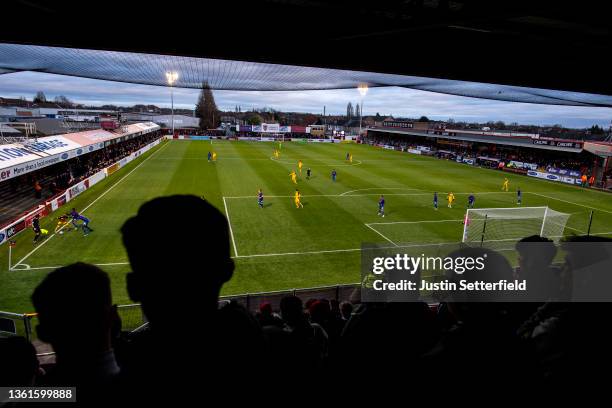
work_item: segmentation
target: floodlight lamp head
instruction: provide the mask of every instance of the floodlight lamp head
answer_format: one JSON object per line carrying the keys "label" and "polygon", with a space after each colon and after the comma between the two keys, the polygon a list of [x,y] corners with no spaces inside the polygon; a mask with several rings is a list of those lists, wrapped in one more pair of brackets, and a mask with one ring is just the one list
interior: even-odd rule
{"label": "floodlight lamp head", "polygon": [[172,72],[166,72],[167,83],[171,86],[175,83],[178,78],[178,73],[174,71],[170,71]]}
{"label": "floodlight lamp head", "polygon": [[358,88],[357,88],[361,96],[363,97],[367,94],[368,90],[368,85],[364,83],[362,83],[358,85]]}

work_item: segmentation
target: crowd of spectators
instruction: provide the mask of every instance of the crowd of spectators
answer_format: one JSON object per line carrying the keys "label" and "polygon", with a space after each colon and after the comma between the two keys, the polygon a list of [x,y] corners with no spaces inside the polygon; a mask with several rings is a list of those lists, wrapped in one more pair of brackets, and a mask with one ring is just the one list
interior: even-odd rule
{"label": "crowd of spectators", "polygon": [[428,138],[403,135],[383,134],[371,132],[366,136],[362,138],[362,142],[373,145],[384,145],[391,146],[403,151],[424,147],[428,148],[423,154],[435,155],[439,157],[446,158],[457,156],[468,158],[486,157],[506,162],[513,161],[534,164],[543,171],[550,167],[577,171],[582,174],[588,173],[593,163],[593,158],[585,153],[580,154],[538,149],[521,148],[517,147],[457,141],[449,142],[442,142]]}
{"label": "crowd of spectators", "polygon": [[[230,254],[229,227],[223,214],[203,199],[193,196],[172,196],[150,200],[120,229],[132,270],[126,277],[127,290],[133,302],[140,302],[149,326],[135,333],[122,333],[108,275],[96,266],[78,263],[51,271],[37,287],[31,298],[38,315],[37,337],[51,344],[56,354],[56,364],[43,368],[36,362],[33,348],[21,339],[0,340],[2,361],[0,385],[76,385],[79,402],[102,404],[128,399],[139,402],[214,400],[218,398],[252,402],[262,398],[285,404],[331,395],[349,400],[385,390],[406,397],[432,386],[454,395],[452,389],[502,393],[505,398],[517,392],[526,397],[530,390],[574,393],[579,381],[589,382],[601,375],[594,367],[608,367],[610,356],[609,304],[561,302],[567,281],[582,254],[558,268],[551,264],[557,250],[551,241],[535,236],[517,243],[520,269],[513,270],[506,258],[489,249],[486,272],[465,272],[460,279],[495,281],[520,277],[531,278],[535,286],[552,288],[547,301],[515,303],[487,302],[487,296],[468,299],[463,295],[452,295],[434,307],[422,301],[405,302],[361,302],[359,291],[346,303],[314,298],[304,303],[295,295],[283,298],[278,312],[265,302],[254,316],[236,302],[219,303],[220,288],[232,278],[234,264]],[[157,221],[168,214],[199,214],[189,223],[177,223],[173,230],[173,257],[167,256],[166,241],[158,239]],[[484,248],[470,248],[451,253],[449,257],[482,256]],[[547,250],[532,250],[527,242],[543,243]]]}

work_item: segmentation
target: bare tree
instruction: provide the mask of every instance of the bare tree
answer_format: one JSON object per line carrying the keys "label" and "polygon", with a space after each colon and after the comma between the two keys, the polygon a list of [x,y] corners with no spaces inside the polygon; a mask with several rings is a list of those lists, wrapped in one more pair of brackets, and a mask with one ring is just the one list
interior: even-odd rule
{"label": "bare tree", "polygon": [[195,109],[196,115],[200,120],[199,125],[201,129],[213,129],[218,127],[220,122],[220,113],[215,102],[212,90],[207,82],[204,82],[199,96],[198,102]]}
{"label": "bare tree", "polygon": [[72,101],[70,101],[67,97],[63,95],[59,95],[54,98],[54,102],[62,107],[66,108],[68,107],[72,107],[73,105]]}
{"label": "bare tree", "polygon": [[33,100],[34,103],[43,103],[47,101],[45,94],[41,91],[38,91],[35,96]]}
{"label": "bare tree", "polygon": [[354,115],[353,107],[351,102],[350,101],[347,105],[347,115],[346,113],[347,119],[351,119]]}

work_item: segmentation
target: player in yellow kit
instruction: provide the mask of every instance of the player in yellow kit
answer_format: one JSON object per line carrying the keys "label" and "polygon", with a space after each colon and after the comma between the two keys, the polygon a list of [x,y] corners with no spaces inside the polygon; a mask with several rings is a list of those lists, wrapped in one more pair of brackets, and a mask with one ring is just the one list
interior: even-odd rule
{"label": "player in yellow kit", "polygon": [[277,159],[279,159],[280,154],[278,150],[276,148],[274,151],[274,157]]}
{"label": "player in yellow kit", "polygon": [[351,154],[349,154],[349,162],[352,163],[353,161],[353,155]]}
{"label": "player in yellow kit", "polygon": [[447,196],[448,206],[448,208],[452,208],[452,203],[454,202],[455,198],[454,194],[451,192],[449,192]]}
{"label": "player in yellow kit", "polygon": [[68,225],[69,225],[70,219],[67,215],[61,215],[58,219],[56,227],[54,232],[56,233],[60,232],[60,236],[63,232],[63,228],[67,226],[67,230],[71,229]]}
{"label": "player in yellow kit", "polygon": [[301,175],[303,163],[302,160],[299,160],[298,163],[298,168]]}
{"label": "player in yellow kit", "polygon": [[295,190],[294,198],[294,202],[296,206],[296,208],[303,208],[303,204],[301,202],[301,195],[298,189]]}
{"label": "player in yellow kit", "polygon": [[504,178],[504,181],[502,186],[502,190],[506,192],[510,191],[509,190],[509,180],[506,178]]}
{"label": "player in yellow kit", "polygon": [[212,161],[215,162],[216,162],[217,155],[216,152],[213,151],[212,154]]}
{"label": "player in yellow kit", "polygon": [[289,174],[291,178],[291,181],[295,184],[297,184],[297,174],[292,170],[290,174]]}

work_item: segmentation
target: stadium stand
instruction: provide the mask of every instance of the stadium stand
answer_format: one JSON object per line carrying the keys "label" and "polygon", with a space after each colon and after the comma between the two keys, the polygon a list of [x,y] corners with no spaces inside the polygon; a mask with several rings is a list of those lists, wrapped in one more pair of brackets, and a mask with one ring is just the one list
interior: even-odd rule
{"label": "stadium stand", "polygon": [[442,159],[462,161],[466,163],[495,168],[516,173],[527,174],[529,170],[558,174],[561,169],[565,175],[577,178],[584,174],[595,175],[596,182],[590,187],[610,188],[607,182],[612,168],[604,169],[604,160],[580,147],[570,151],[566,151],[550,148],[532,148],[510,144],[505,145],[497,140],[487,143],[486,139],[477,141],[468,139],[448,139],[441,135],[428,138],[426,134],[420,135],[412,134],[392,133],[377,129],[369,129],[367,135],[360,139],[362,143],[413,153],[432,156]]}
{"label": "stadium stand", "polygon": [[[113,144],[104,149],[73,158],[45,168],[16,177],[0,183],[0,225],[3,225],[27,212],[31,209],[53,197],[58,193],[70,187],[107,166],[128,156],[145,145],[161,137],[160,132],[143,135],[129,140]],[[42,189],[38,195],[34,185],[39,185]]]}

